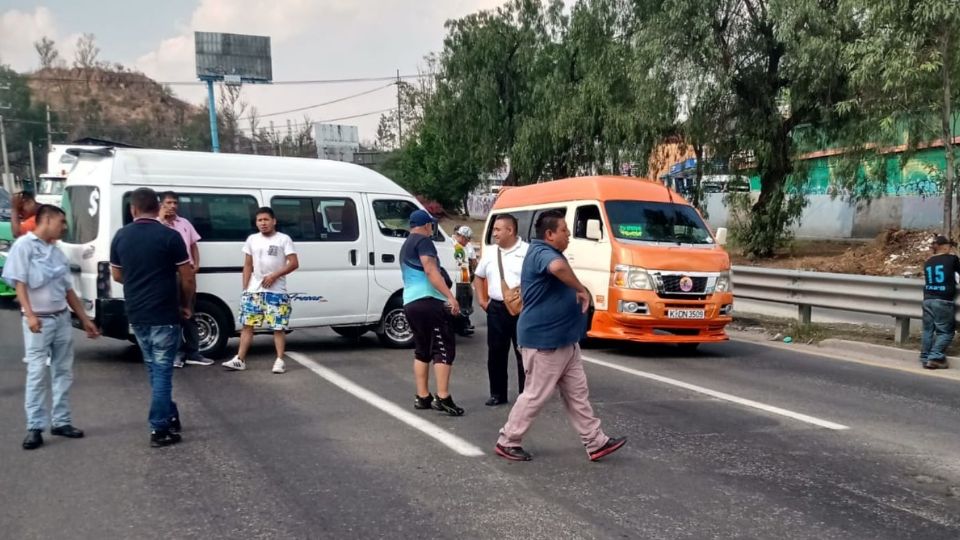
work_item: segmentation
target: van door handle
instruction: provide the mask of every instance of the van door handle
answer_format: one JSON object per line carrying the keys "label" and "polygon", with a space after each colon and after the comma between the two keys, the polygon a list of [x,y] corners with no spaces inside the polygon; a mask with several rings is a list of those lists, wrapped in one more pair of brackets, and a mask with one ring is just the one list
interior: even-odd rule
{"label": "van door handle", "polygon": [[395,256],[391,254],[383,254],[381,257],[381,261],[385,263],[391,263],[395,262]]}
{"label": "van door handle", "polygon": [[357,266],[357,250],[350,250],[349,254],[349,258],[351,263],[353,266]]}
{"label": "van door handle", "polygon": [[369,265],[371,266],[375,266],[375,253],[373,252],[369,252]]}

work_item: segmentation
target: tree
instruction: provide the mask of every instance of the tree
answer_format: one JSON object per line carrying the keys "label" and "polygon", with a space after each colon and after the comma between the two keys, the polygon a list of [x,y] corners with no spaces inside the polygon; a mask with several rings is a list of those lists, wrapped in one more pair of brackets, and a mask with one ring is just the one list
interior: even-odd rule
{"label": "tree", "polygon": [[651,0],[637,0],[638,40],[652,45],[644,50],[661,59],[660,70],[680,82],[692,72],[698,75],[694,86],[714,86],[731,105],[731,123],[711,137],[711,145],[740,148],[750,158],[760,177],[761,190],[757,202],[753,205],[748,227],[733,233],[747,252],[759,256],[770,256],[778,243],[789,236],[788,228],[799,216],[804,203],[801,181],[794,173],[794,137],[798,128],[815,129],[830,125],[835,114],[834,105],[846,96],[846,72],[841,59],[844,44],[857,37],[856,18],[837,0],[678,0],[668,3]]}
{"label": "tree", "polygon": [[946,164],[942,179],[943,201],[943,233],[949,236],[959,222],[954,220],[954,194],[960,196],[955,184],[956,162],[953,139],[957,132],[957,112],[954,107],[960,97],[960,4],[956,0],[847,0],[848,8],[857,12],[862,25],[862,37],[847,45],[844,57],[857,93],[840,107],[849,117],[862,153],[868,159],[882,153],[884,143],[908,143],[908,153],[921,145],[939,143],[943,145]]}
{"label": "tree", "polygon": [[41,69],[47,69],[55,66],[59,57],[59,52],[56,48],[54,41],[46,36],[33,44],[39,56]]}
{"label": "tree", "polygon": [[98,58],[100,51],[99,47],[96,46],[95,35],[91,33],[84,33],[77,40],[74,64],[75,67],[85,70],[91,69],[97,66]]}
{"label": "tree", "polygon": [[0,111],[3,115],[9,162],[14,173],[27,177],[30,169],[28,146],[32,141],[35,151],[43,147],[46,138],[44,122],[45,112],[41,106],[33,102],[26,78],[6,65],[0,64],[0,87],[10,87],[2,91],[3,104],[10,107]]}

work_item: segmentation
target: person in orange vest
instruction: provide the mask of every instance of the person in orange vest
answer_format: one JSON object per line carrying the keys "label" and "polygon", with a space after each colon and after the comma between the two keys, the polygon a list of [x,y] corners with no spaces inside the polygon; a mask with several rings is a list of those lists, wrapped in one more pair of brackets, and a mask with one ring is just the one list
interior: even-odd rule
{"label": "person in orange vest", "polygon": [[35,198],[34,192],[24,191],[13,196],[12,202],[11,223],[11,230],[15,239],[35,230],[36,226],[36,218],[37,210],[39,206]]}

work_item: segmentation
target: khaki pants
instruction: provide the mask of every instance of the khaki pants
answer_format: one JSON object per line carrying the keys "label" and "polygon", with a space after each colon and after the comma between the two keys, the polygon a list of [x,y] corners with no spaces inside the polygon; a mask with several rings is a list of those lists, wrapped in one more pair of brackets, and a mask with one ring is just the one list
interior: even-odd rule
{"label": "khaki pants", "polygon": [[522,439],[543,407],[553,394],[554,388],[559,389],[568,419],[579,434],[588,453],[596,451],[608,442],[609,438],[601,430],[600,421],[594,414],[589,399],[589,390],[578,343],[562,348],[546,350],[523,348],[521,352],[526,376],[524,389],[510,412],[507,422],[500,431],[499,444],[506,447],[520,446]]}

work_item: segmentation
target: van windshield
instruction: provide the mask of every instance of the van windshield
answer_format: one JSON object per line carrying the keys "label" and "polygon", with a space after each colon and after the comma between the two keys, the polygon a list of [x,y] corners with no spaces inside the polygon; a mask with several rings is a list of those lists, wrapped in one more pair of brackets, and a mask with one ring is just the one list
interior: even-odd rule
{"label": "van windshield", "polygon": [[99,188],[92,186],[70,186],[65,189],[62,204],[67,220],[68,229],[63,238],[64,243],[83,244],[91,242],[97,238],[99,227],[100,197]]}
{"label": "van windshield", "polygon": [[623,240],[685,244],[714,244],[714,239],[693,206],[671,203],[636,201],[608,201],[605,205],[610,224],[610,229],[616,238]]}
{"label": "van windshield", "polygon": [[63,193],[65,185],[65,178],[41,178],[37,194],[48,195],[60,195]]}

